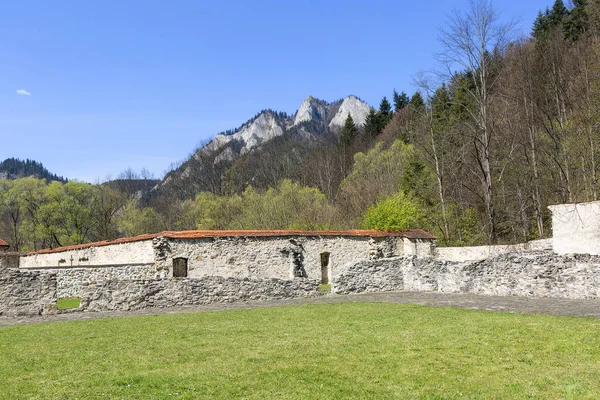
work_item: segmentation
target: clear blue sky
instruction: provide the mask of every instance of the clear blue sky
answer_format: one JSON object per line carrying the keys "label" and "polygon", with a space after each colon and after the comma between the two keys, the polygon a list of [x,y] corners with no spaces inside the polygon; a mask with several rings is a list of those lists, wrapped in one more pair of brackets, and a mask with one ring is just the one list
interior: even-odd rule
{"label": "clear blue sky", "polygon": [[[418,71],[433,68],[438,47],[437,31],[452,10],[466,8],[468,1],[366,1],[339,0],[267,1],[34,1],[19,0],[0,3],[0,159],[11,157],[30,158],[42,162],[50,171],[69,178],[93,182],[117,174],[129,167],[138,170],[145,167],[160,177],[171,163],[184,159],[196,145],[223,130],[235,128],[265,107],[293,113],[308,94],[330,101],[355,93],[375,107],[384,95],[390,96],[394,88],[411,93],[415,90],[411,82]],[[527,35],[538,10],[552,4],[552,0],[497,0],[496,5],[504,18],[519,17],[519,32]]]}

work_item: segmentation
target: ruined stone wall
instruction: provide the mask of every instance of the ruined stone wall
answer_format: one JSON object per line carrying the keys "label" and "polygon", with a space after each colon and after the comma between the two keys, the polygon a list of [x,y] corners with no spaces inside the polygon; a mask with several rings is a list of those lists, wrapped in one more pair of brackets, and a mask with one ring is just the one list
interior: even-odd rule
{"label": "ruined stone wall", "polygon": [[173,258],[188,258],[188,277],[216,276],[233,277],[257,277],[287,279],[298,275],[294,272],[300,262],[303,276],[312,279],[322,279],[321,253],[329,253],[329,276],[341,270],[347,263],[376,258],[398,256],[404,254],[404,239],[394,237],[375,239],[364,237],[265,237],[261,238],[245,237],[231,237],[229,238],[183,239],[169,239],[165,245],[165,240],[155,240],[155,247],[161,247],[163,255],[159,264],[171,270]]}
{"label": "ruined stone wall", "polygon": [[524,243],[509,245],[470,246],[458,247],[437,247],[433,252],[434,258],[443,261],[452,261],[457,262],[481,260],[499,255],[504,253],[522,251],[539,251],[552,249],[552,239],[543,239],[541,240],[536,240]]}
{"label": "ruined stone wall", "polygon": [[86,287],[83,294],[82,307],[88,311],[132,310],[154,307],[171,307],[208,304],[218,302],[234,302],[256,300],[282,299],[314,296],[318,295],[318,281],[303,279],[286,280],[253,278],[226,278],[213,276],[194,279],[170,279],[131,281],[108,281]]}
{"label": "ruined stone wall", "polygon": [[85,288],[89,286],[115,280],[144,280],[166,278],[165,271],[157,271],[153,264],[143,264],[141,265],[111,266],[87,268],[63,268],[52,270],[57,276],[57,294],[58,298],[78,297],[83,297],[85,292]]}
{"label": "ruined stone wall", "polygon": [[105,266],[143,264],[154,263],[154,252],[151,239],[141,241],[107,245],[103,246],[90,247],[81,249],[50,253],[32,254],[21,257],[20,262],[20,268],[49,268],[83,266]]}
{"label": "ruined stone wall", "polygon": [[553,245],[554,251],[559,254],[585,254],[600,255],[600,201],[576,204],[561,204],[548,207],[552,213]]}
{"label": "ruined stone wall", "polygon": [[13,268],[0,268],[0,316],[32,316],[52,313],[56,312],[57,286],[56,273],[33,271],[25,271]]}
{"label": "ruined stone wall", "polygon": [[485,260],[470,262],[452,262],[412,257],[402,257],[384,260],[362,262],[351,265],[344,271],[333,279],[332,291],[342,294],[351,293],[407,290],[405,291],[435,291],[453,293],[471,293],[489,295],[541,296],[579,299],[600,297],[600,257],[588,255],[565,256],[555,254],[549,251],[534,251],[502,254]]}

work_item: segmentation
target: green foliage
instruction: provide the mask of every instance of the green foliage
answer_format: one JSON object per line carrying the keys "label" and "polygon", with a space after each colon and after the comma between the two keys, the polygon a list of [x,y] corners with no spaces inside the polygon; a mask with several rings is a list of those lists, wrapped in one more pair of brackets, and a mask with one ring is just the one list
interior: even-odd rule
{"label": "green foliage", "polygon": [[119,230],[127,237],[150,233],[156,233],[162,231],[164,227],[162,224],[161,217],[152,207],[138,208],[134,200],[130,200],[123,209],[121,217],[119,220]]}
{"label": "green foliage", "polygon": [[277,187],[260,192],[250,186],[241,195],[225,196],[218,196],[208,193],[201,193],[196,197],[194,209],[196,225],[198,229],[294,229],[313,230],[326,229],[330,227],[330,221],[333,210],[324,195],[317,189],[302,186],[288,179],[279,182]]}
{"label": "green foliage", "polygon": [[400,231],[412,228],[422,228],[425,221],[426,215],[426,209],[415,199],[401,192],[400,192],[379,202],[375,205],[368,208],[362,218],[361,227],[365,229],[372,229],[390,231]]}
{"label": "green foliage", "polygon": [[67,182],[64,178],[51,173],[40,163],[30,159],[22,160],[14,158],[8,158],[1,162],[0,163],[0,174],[3,173],[10,179],[17,179],[27,177],[35,177],[39,179],[45,179],[49,181]]}
{"label": "green foliage", "polygon": [[590,29],[590,11],[593,10],[594,4],[585,0],[572,0],[573,7],[569,10],[562,0],[555,0],[551,9],[547,8],[544,12],[540,11],[533,25],[532,34],[537,40],[545,40],[547,34],[557,29],[561,29],[565,39],[576,41],[580,39],[582,35]]}
{"label": "green foliage", "polygon": [[193,215],[197,229],[206,230],[218,229],[216,230],[231,229],[239,228],[239,218],[243,211],[242,199],[239,195],[227,196],[218,196],[209,192],[201,192],[196,197],[190,211]]}
{"label": "green foliage", "polygon": [[564,34],[565,38],[575,41],[579,39],[590,27],[587,0],[573,0],[573,9],[569,13],[564,24]]}
{"label": "green foliage", "polygon": [[388,117],[391,113],[391,106],[388,100],[387,101],[387,97],[384,96],[379,106],[379,112],[381,116]]}
{"label": "green foliage", "polygon": [[394,106],[395,112],[398,112],[408,106],[410,102],[410,98],[408,96],[404,91],[400,94],[398,94],[395,89],[393,95]]}
{"label": "green foliage", "polygon": [[365,120],[365,136],[368,142],[370,143],[375,140],[375,139],[380,132],[380,126],[377,114],[375,110],[371,109]]}
{"label": "green foliage", "polygon": [[418,112],[422,112],[425,108],[425,102],[420,92],[418,90],[411,98],[410,102],[410,106],[412,110]]}
{"label": "green foliage", "polygon": [[359,132],[350,114],[348,114],[345,124],[340,134],[340,145],[345,148],[350,147],[354,142]]}
{"label": "green foliage", "polygon": [[377,114],[378,122],[378,133],[381,133],[385,127],[393,117],[391,106],[389,102],[385,96],[380,103],[379,110]]}
{"label": "green foliage", "polygon": [[560,25],[563,21],[569,14],[569,12],[562,0],[555,0],[555,1],[548,15],[548,20],[551,26],[556,26]]}
{"label": "green foliage", "polygon": [[122,198],[114,189],[75,181],[64,183],[53,181],[48,184],[44,180],[33,178],[23,178],[14,181],[0,180],[0,233],[9,239],[13,249],[19,251],[84,243],[91,240],[114,239],[118,234],[116,230],[116,214],[123,204]]}

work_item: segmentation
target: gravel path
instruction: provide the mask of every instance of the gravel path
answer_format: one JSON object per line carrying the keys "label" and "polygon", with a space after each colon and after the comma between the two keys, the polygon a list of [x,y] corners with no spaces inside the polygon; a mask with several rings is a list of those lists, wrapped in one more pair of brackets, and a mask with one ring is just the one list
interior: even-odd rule
{"label": "gravel path", "polygon": [[351,295],[329,295],[320,297],[283,300],[245,302],[235,303],[217,303],[208,305],[172,308],[156,308],[131,311],[95,312],[77,312],[46,316],[34,317],[0,317],[0,326],[49,322],[84,320],[103,318],[140,316],[221,311],[271,307],[290,306],[313,304],[328,304],[350,302],[382,302],[400,304],[411,304],[517,313],[600,318],[600,299],[588,300],[579,300],[551,298],[487,296],[470,294],[449,294],[433,292],[390,292],[386,293],[367,293]]}

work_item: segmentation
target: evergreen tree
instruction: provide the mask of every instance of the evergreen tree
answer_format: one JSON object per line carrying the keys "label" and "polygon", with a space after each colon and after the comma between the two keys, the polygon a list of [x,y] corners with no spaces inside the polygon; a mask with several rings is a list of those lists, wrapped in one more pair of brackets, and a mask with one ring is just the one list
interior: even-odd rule
{"label": "evergreen tree", "polygon": [[551,26],[557,26],[561,24],[565,18],[569,15],[569,11],[565,6],[562,0],[555,0],[553,6],[548,15],[548,21]]}
{"label": "evergreen tree", "polygon": [[365,120],[365,136],[368,142],[372,142],[376,137],[379,133],[379,125],[378,116],[374,109],[371,109]]}
{"label": "evergreen tree", "polygon": [[538,15],[535,21],[534,22],[532,30],[532,36],[536,38],[540,37],[542,35],[548,31],[548,14],[549,12],[547,8],[545,13],[539,11]]}
{"label": "evergreen tree", "polygon": [[408,105],[410,100],[406,93],[404,92],[400,93],[399,95],[395,89],[393,97],[395,112],[397,112],[402,109],[406,108]]}
{"label": "evergreen tree", "polygon": [[391,115],[391,106],[389,102],[385,96],[384,96],[380,104],[379,109],[379,113],[387,117],[387,116]]}
{"label": "evergreen tree", "polygon": [[573,8],[566,19],[564,25],[564,32],[565,38],[575,41],[579,39],[589,28],[589,19],[587,11],[587,0],[573,0]]}
{"label": "evergreen tree", "polygon": [[353,143],[358,134],[358,129],[355,124],[350,114],[348,114],[345,124],[341,132],[340,137],[340,145],[345,148],[350,147]]}
{"label": "evergreen tree", "polygon": [[410,101],[410,105],[411,109],[418,112],[422,111],[425,107],[425,103],[423,98],[420,92],[418,90],[412,97]]}
{"label": "evergreen tree", "polygon": [[378,129],[377,130],[378,134],[382,132],[385,127],[392,118],[393,116],[391,106],[385,95],[380,104],[377,114]]}

